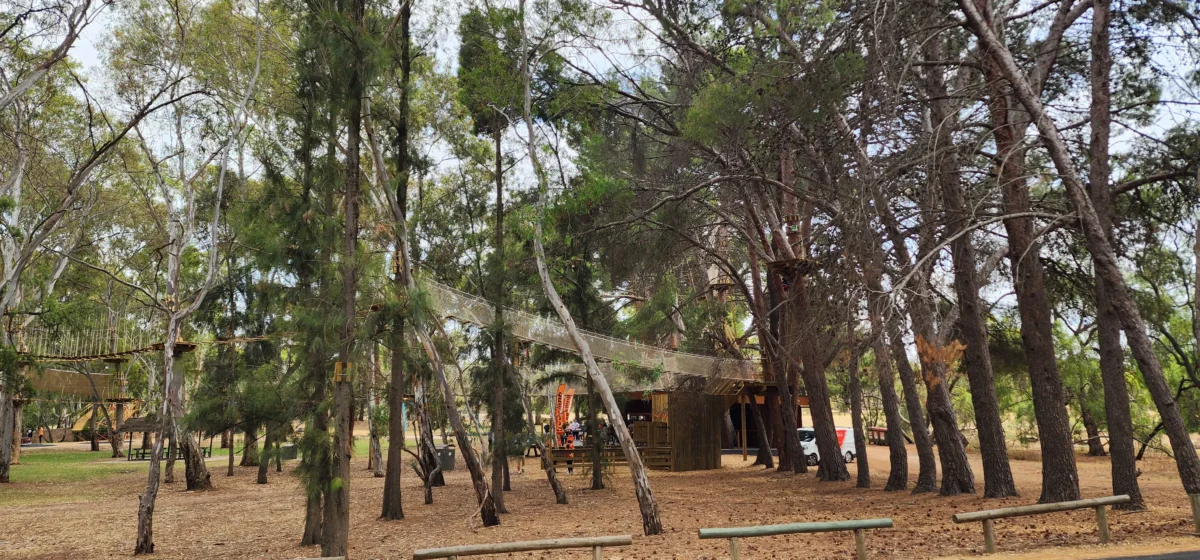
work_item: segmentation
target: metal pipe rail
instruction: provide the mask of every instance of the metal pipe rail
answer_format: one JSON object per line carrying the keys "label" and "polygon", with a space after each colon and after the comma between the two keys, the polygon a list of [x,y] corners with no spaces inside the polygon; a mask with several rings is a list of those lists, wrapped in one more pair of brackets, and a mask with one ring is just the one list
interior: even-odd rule
{"label": "metal pipe rail", "polygon": [[699,528],[699,539],[729,538],[730,542],[730,556],[732,560],[739,560],[739,538],[769,536],[775,535],[842,531],[853,530],[858,560],[864,560],[868,558],[865,543],[865,530],[870,529],[891,528],[894,522],[889,518],[879,518],[875,519],[849,520],[843,521],[799,523],[728,528]]}
{"label": "metal pipe rail", "polygon": [[429,549],[420,549],[413,552],[413,560],[444,558],[455,560],[460,556],[469,556],[541,550],[548,550],[578,548],[591,548],[593,552],[593,560],[600,560],[602,556],[602,548],[632,545],[632,538],[629,534],[619,536],[609,536],[574,538],[569,538],[489,544],[469,545]]}
{"label": "metal pipe rail", "polygon": [[982,520],[986,553],[995,553],[995,544],[993,520],[1013,517],[1091,508],[1095,510],[1100,542],[1107,543],[1110,537],[1106,510],[1107,506],[1131,502],[1131,498],[1127,495],[1112,496],[1064,502],[1051,503],[954,514],[951,519],[956,523],[977,522]]}

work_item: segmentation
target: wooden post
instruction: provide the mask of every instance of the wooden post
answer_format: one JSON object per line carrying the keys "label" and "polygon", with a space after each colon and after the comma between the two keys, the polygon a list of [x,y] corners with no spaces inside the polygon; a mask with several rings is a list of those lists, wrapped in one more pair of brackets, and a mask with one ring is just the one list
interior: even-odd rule
{"label": "wooden post", "polygon": [[985,519],[983,522],[983,530],[985,542],[985,552],[990,553],[995,553],[995,546],[993,526],[993,519]]}
{"label": "wooden post", "polygon": [[1106,506],[1101,505],[1095,508],[1099,537],[1101,543],[1104,544],[1109,542],[1109,528],[1106,511]]}
{"label": "wooden post", "polygon": [[858,560],[866,560],[868,559],[865,543],[865,531],[862,529],[854,529],[854,533],[857,555]]}
{"label": "wooden post", "polygon": [[[742,448],[743,462],[748,460],[747,446],[748,444],[748,437],[746,415],[746,405],[743,401],[740,408],[741,408]],[[738,400],[741,402],[742,398]]]}
{"label": "wooden post", "polygon": [[730,556],[731,560],[739,560],[739,541],[738,537],[731,537],[730,540]]}
{"label": "wooden post", "polygon": [[1191,506],[1195,532],[1196,534],[1200,535],[1200,494],[1189,494],[1189,498]]}

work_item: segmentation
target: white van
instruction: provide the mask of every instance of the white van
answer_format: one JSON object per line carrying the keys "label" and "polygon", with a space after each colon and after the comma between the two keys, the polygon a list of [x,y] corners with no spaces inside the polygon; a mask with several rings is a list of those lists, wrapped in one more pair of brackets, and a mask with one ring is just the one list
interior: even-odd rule
{"label": "white van", "polygon": [[[819,461],[819,453],[814,429],[810,428],[799,428],[798,431],[803,452],[809,466],[816,466]],[[837,427],[836,430],[840,446],[844,459],[848,463],[854,461],[856,449],[855,435],[852,428]]]}

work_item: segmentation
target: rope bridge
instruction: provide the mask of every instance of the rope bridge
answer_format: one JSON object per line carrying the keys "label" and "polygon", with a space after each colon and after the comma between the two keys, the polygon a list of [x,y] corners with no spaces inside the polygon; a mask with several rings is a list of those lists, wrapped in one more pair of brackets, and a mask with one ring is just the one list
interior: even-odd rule
{"label": "rope bridge", "polygon": [[[580,329],[580,334],[587,341],[597,361],[660,371],[671,376],[681,375],[704,378],[718,384],[732,384],[762,381],[761,372],[754,361],[692,354],[615,338],[601,333]],[[68,334],[43,327],[31,327],[24,332],[25,356],[42,362],[80,362],[114,360],[141,353],[161,351],[164,344],[149,337],[154,322],[149,317],[129,322],[112,329],[94,328]],[[495,320],[494,305],[488,300],[427,279],[423,284],[429,293],[434,305],[443,317],[482,327],[490,326]],[[577,351],[564,325],[556,318],[547,317],[512,308],[505,308],[505,317],[515,338],[573,353]],[[264,339],[252,338],[210,341],[212,343],[230,343]]]}

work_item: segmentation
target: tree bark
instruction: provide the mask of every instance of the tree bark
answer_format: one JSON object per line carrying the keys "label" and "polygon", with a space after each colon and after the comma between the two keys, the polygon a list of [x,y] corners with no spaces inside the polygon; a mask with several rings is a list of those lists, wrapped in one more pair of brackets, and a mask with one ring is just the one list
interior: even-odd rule
{"label": "tree bark", "polygon": [[[1139,510],[1146,508],[1138,482],[1129,394],[1125,374],[1125,358],[1121,343],[1121,324],[1110,298],[1108,287],[1097,276],[1095,284],[1096,320],[1098,339],[1100,369],[1104,393],[1105,421],[1107,428],[1113,491],[1114,495],[1125,494],[1131,496],[1130,502],[1116,505],[1114,509]],[[1091,201],[1108,240],[1112,242],[1109,142],[1111,130],[1110,74],[1112,64],[1110,46],[1110,0],[1093,0],[1091,37],[1090,86],[1091,93],[1090,116],[1089,177]]]}
{"label": "tree bark", "polygon": [[1131,350],[1140,368],[1147,388],[1155,403],[1174,452],[1182,484],[1187,494],[1200,494],[1200,461],[1193,447],[1180,411],[1147,333],[1146,325],[1124,279],[1113,248],[1084,187],[1063,137],[1013,58],[1011,53],[998,39],[974,4],[968,0],[960,0],[959,4],[967,18],[966,26],[979,40],[981,49],[996,61],[1003,76],[1012,86],[1015,95],[1030,114],[1078,216],[1099,279],[1109,291],[1111,303],[1116,310]]}
{"label": "tree bark", "polygon": [[1105,456],[1106,452],[1100,435],[1099,426],[1097,420],[1090,412],[1085,398],[1081,394],[1079,401],[1081,419],[1084,426],[1087,437],[1088,455],[1094,457]]}
{"label": "tree bark", "polygon": [[[767,354],[779,397],[780,415],[782,422],[782,434],[780,451],[779,472],[790,470],[796,474],[807,473],[807,459],[804,455],[799,438],[796,405],[797,400],[788,383],[788,368],[780,350],[768,345]],[[768,292],[772,309],[780,308],[782,286],[777,274],[768,270]],[[782,332],[776,340],[782,341],[789,338]],[[791,328],[783,325],[784,321],[780,320],[781,330]],[[772,337],[771,333],[767,333],[767,337]]]}
{"label": "tree bark", "polygon": [[[93,402],[91,405],[91,415],[89,419],[90,451],[95,452],[99,451],[99,444],[97,428],[97,417],[99,412],[97,403]],[[15,414],[19,409],[18,401],[14,401],[13,405],[14,413],[14,429],[19,429],[19,420]],[[12,461],[16,461],[15,455]]]}
{"label": "tree bark", "polygon": [[244,467],[247,466],[257,466],[259,462],[259,458],[258,447],[259,449],[258,434],[259,424],[256,422],[249,422],[245,426],[242,456],[239,465]]}
{"label": "tree bark", "polygon": [[588,432],[591,438],[591,459],[592,467],[591,490],[599,490],[604,489],[601,454],[601,450],[605,444],[599,437],[594,383],[588,378]]}
{"label": "tree bark", "polygon": [[[10,378],[10,374],[0,371],[0,434],[11,434],[14,428],[14,419],[12,403],[12,392],[8,391],[10,384],[15,383]],[[0,483],[9,483],[12,448],[8,445],[0,445]]]}
{"label": "tree bark", "polygon": [[[580,335],[570,314],[551,282],[541,241],[542,234],[540,218],[535,224],[534,243],[537,266],[543,289],[566,329],[583,360],[590,377],[599,391],[609,418],[616,419],[622,418],[620,409],[605,378],[597,365],[586,340]],[[612,422],[631,472],[643,522],[643,531],[646,536],[661,534],[663,530],[657,504],[652,493],[642,460],[626,425],[619,420]],[[532,144],[532,124],[529,124],[530,141]],[[528,88],[526,94],[526,103],[528,104]]]}
{"label": "tree bark", "polygon": [[[23,428],[23,407],[24,401],[20,399],[15,399],[12,406],[13,428],[9,433],[11,445],[11,457],[10,464],[15,465],[19,465],[20,455],[20,450]],[[110,440],[115,438],[110,437]]]}
{"label": "tree bark", "polygon": [[[862,398],[861,381],[859,377],[859,364],[860,356],[857,346],[857,342],[852,335],[850,338],[851,356],[848,369],[851,406],[852,424],[855,440],[855,455],[857,475],[856,488],[870,488],[871,484],[867,450],[867,442],[862,419]],[[853,323],[848,327],[853,329]]]}
{"label": "tree bark", "polygon": [[599,391],[609,418],[615,420],[613,424],[630,470],[642,518],[644,534],[648,536],[662,533],[663,529],[657,505],[651,490],[644,465],[627,427],[621,420],[621,412],[606,379],[600,370],[585,339],[581,336],[569,311],[563,303],[551,280],[542,243],[543,232],[541,220],[548,191],[544,172],[538,163],[536,143],[532,119],[531,74],[529,63],[529,46],[524,17],[525,0],[520,0],[522,43],[522,69],[524,88],[524,103],[523,110],[527,131],[528,150],[538,182],[539,194],[542,198],[533,238],[534,251],[538,273],[544,291],[572,340],[584,363],[589,376]]}
{"label": "tree bark", "polygon": [[124,422],[125,410],[125,402],[117,402],[115,408],[115,418],[111,421],[112,429],[110,429],[110,441],[112,449],[112,458],[121,458],[125,456],[124,449],[124,442],[120,435],[120,430]]}
{"label": "tree bark", "polygon": [[755,424],[758,437],[758,450],[754,464],[764,466],[768,469],[775,468],[769,433],[760,408],[756,401],[757,395],[753,394],[748,394],[750,402],[747,406],[750,408],[751,415]]}
{"label": "tree bark", "polygon": [[[1079,484],[1063,389],[1057,366],[1053,342],[1053,323],[1040,255],[1040,245],[1034,237],[1032,218],[1027,216],[1005,218],[1004,224],[1008,239],[1009,255],[1021,324],[1022,344],[1028,365],[1034,412],[1041,444],[1042,488],[1039,503],[1079,500]],[[989,90],[988,104],[997,150],[997,180],[1001,189],[1004,211],[1008,214],[1027,212],[1031,209],[1024,159],[1026,151],[1022,146],[1025,125],[1014,116],[1002,77],[994,61],[988,56],[983,64]]]}
{"label": "tree bark", "polygon": [[[954,276],[954,287],[959,309],[958,327],[965,347],[962,363],[968,379],[979,439],[980,452],[983,465],[985,499],[1018,496],[1011,471],[988,345],[986,324],[979,296],[979,282],[976,272],[976,256],[971,234],[965,234],[950,242]],[[964,198],[957,152],[951,148],[953,140],[951,132],[957,129],[957,116],[950,106],[949,96],[940,67],[925,68],[925,80],[932,122],[937,124],[932,132],[936,160],[933,165],[943,199],[947,232],[957,232],[969,227],[971,216]],[[924,49],[927,60],[942,60],[941,36],[927,40]]]}
{"label": "tree bark", "polygon": [[[268,452],[265,457],[259,463],[256,484],[268,484],[268,473],[270,461],[270,456]],[[265,429],[265,433],[264,450],[270,450],[274,442],[272,426],[267,422]]]}
{"label": "tree bark", "polygon": [[228,455],[227,476],[234,476],[235,451],[234,438],[234,431],[231,429],[226,431],[223,440],[227,441],[228,445],[227,448],[229,452]]}
{"label": "tree bark", "polygon": [[[882,312],[886,303],[881,283],[881,262],[874,258],[866,268],[866,279],[869,292],[868,310],[872,341],[871,346],[874,357],[874,365],[880,390],[887,431],[886,439],[889,450],[889,462],[890,472],[888,480],[884,487],[884,491],[902,491],[908,488],[908,460],[904,437],[899,397],[896,393],[891,354],[888,349],[886,330]],[[877,245],[872,244],[875,255],[879,257]]]}
{"label": "tree bark", "polygon": [[515,369],[510,368],[510,375],[512,375],[512,382],[521,389],[522,403],[527,421],[527,431],[526,436],[536,448],[540,457],[542,467],[547,477],[548,482],[554,494],[557,504],[565,505],[569,502],[565,489],[557,478],[556,471],[540,435],[535,432],[534,426],[539,425],[534,421],[532,404],[523,382]]}
{"label": "tree bark", "polygon": [[499,513],[508,513],[504,503],[503,489],[504,485],[504,467],[507,462],[506,447],[504,443],[504,392],[505,370],[509,367],[504,334],[505,327],[503,313],[503,305],[506,300],[505,289],[504,233],[503,164],[502,157],[502,129],[498,127],[494,132],[495,160],[495,194],[496,198],[493,258],[495,263],[492,272],[495,276],[494,310],[495,320],[492,326],[492,371],[494,375],[493,383],[492,416],[491,425],[493,436],[491,482],[493,500]]}
{"label": "tree bark", "polygon": [[911,366],[903,340],[901,319],[898,315],[888,324],[889,332],[888,336],[890,348],[900,379],[914,444],[917,450],[919,466],[918,477],[913,489],[913,494],[937,491],[937,464],[922,402],[916,382],[916,375]]}
{"label": "tree bark", "polygon": [[[333,418],[334,424],[332,474],[333,478],[324,504],[322,555],[327,557],[348,556],[350,500],[350,463],[352,450],[354,402],[352,376],[358,279],[357,247],[359,230],[360,150],[361,146],[364,55],[355,38],[350,41],[354,58],[351,64],[346,93],[346,161],[344,183],[344,224],[342,253],[339,257],[342,267],[341,346],[338,359],[342,369],[340,379],[335,368]],[[365,32],[365,0],[355,0],[346,6],[351,32],[357,35]]]}

